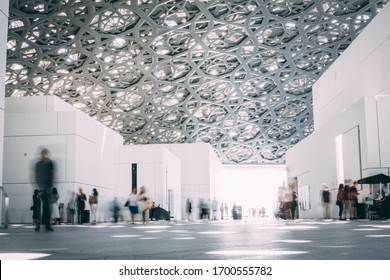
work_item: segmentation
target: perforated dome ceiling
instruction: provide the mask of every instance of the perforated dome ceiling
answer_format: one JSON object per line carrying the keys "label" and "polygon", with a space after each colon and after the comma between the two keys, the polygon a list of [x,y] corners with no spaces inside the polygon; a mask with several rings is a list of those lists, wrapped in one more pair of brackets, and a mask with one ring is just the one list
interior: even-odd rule
{"label": "perforated dome ceiling", "polygon": [[312,100],[312,85],[388,1],[371,1],[367,0],[343,1],[280,0],[270,1],[169,1],[135,0],[131,1],[51,0],[10,0],[7,58],[6,96],[56,95],[124,136],[126,144],[183,143],[203,141],[211,144],[223,163],[246,164],[283,164],[286,150],[313,132]]}

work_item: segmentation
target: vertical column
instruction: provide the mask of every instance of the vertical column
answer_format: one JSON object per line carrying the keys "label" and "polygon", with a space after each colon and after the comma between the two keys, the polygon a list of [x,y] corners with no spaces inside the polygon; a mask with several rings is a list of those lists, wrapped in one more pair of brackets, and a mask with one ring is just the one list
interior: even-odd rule
{"label": "vertical column", "polygon": [[[3,184],[3,155],[4,133],[4,115],[5,93],[5,74],[6,56],[7,34],[7,28],[2,28],[0,31],[0,94],[0,186],[4,185]],[[0,225],[5,224],[7,217],[5,217],[7,212],[8,205],[6,194],[3,190],[3,188],[0,188]],[[8,26],[8,17],[9,1],[0,1],[0,22],[1,26],[6,27]]]}
{"label": "vertical column", "polygon": [[136,188],[137,190],[137,165],[138,164],[134,163],[132,165],[132,189]]}

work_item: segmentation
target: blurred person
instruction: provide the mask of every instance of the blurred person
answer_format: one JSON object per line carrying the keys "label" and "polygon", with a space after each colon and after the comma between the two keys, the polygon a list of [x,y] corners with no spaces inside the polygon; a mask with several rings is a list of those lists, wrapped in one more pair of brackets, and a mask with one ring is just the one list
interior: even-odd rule
{"label": "blurred person", "polygon": [[112,215],[115,223],[117,223],[119,219],[120,209],[121,211],[121,206],[119,202],[117,197],[114,197],[113,201],[111,203],[110,210],[112,211]]}
{"label": "blurred person", "polygon": [[282,199],[281,204],[281,208],[283,212],[284,219],[288,220],[291,219],[291,215],[292,199],[292,195],[288,193],[285,193]]}
{"label": "blurred person", "polygon": [[351,205],[350,194],[350,186],[348,185],[344,185],[344,195],[343,200],[344,204],[343,219],[344,220],[348,219],[347,218],[347,217],[350,218]]}
{"label": "blurred person", "polygon": [[210,199],[207,199],[206,203],[205,201],[204,204],[204,214],[206,219],[210,219],[211,218],[210,215]]}
{"label": "blurred person", "polygon": [[98,193],[96,189],[97,188],[93,188],[92,193],[89,197],[89,203],[91,211],[91,224],[96,224],[97,218],[98,199]]}
{"label": "blurred person", "polygon": [[342,215],[343,217],[344,201],[344,184],[340,183],[338,189],[336,201],[336,205],[338,205],[339,209],[339,220],[343,220]]}
{"label": "blurred person", "polygon": [[295,191],[292,192],[291,209],[291,219],[293,219],[293,221],[296,217],[296,211],[298,204],[298,197]]}
{"label": "blurred person", "polygon": [[257,210],[253,207],[252,210],[252,217],[256,217]]}
{"label": "blurred person", "polygon": [[126,205],[127,204],[128,207],[130,212],[131,222],[133,224],[135,224],[136,217],[139,211],[138,210],[138,204],[137,197],[138,199],[137,192],[137,188],[133,188],[132,191],[128,197]]}
{"label": "blurred person", "polygon": [[65,221],[64,207],[64,203],[59,203],[58,206],[59,212],[59,216],[58,223],[60,224]]}
{"label": "blurred person", "polygon": [[86,196],[81,187],[79,189],[79,194],[78,192],[76,200],[77,204],[77,218],[78,224],[83,224],[84,220],[84,216]]}
{"label": "blurred person", "polygon": [[77,199],[76,194],[73,190],[70,196],[67,204],[68,222],[71,222],[69,223],[74,224],[74,220],[76,212]]}
{"label": "blurred person", "polygon": [[224,218],[224,205],[225,204],[221,203],[220,208],[221,220],[225,219]]}
{"label": "blurred person", "polygon": [[212,213],[213,217],[212,218],[213,220],[217,220],[218,203],[218,202],[216,198],[214,198],[212,202],[211,209],[212,207]]}
{"label": "blurred person", "polygon": [[323,210],[323,215],[324,219],[330,219],[330,209],[329,204],[330,206],[331,195],[327,185],[324,183],[322,184],[323,188],[321,195],[321,199]]}
{"label": "blurred person", "polygon": [[59,196],[58,192],[56,188],[52,188],[52,192],[50,198],[51,220],[51,224],[55,225],[55,224],[59,223],[60,225],[60,216],[58,204]]}
{"label": "blurred person", "polygon": [[186,206],[186,208],[185,212],[186,210],[187,219],[188,221],[192,221],[192,202],[189,197],[188,199],[187,197],[185,208]]}
{"label": "blurred person", "polygon": [[357,219],[357,214],[358,196],[359,194],[357,189],[357,185],[359,184],[355,180],[350,188],[350,201],[351,205],[350,212],[350,219]]}
{"label": "blurred person", "polygon": [[34,225],[40,224],[41,212],[41,200],[39,196],[39,192],[38,189],[35,189],[32,198],[32,204],[31,209],[33,212],[32,216],[33,224]]}
{"label": "blurred person", "polygon": [[262,218],[266,217],[266,208],[264,207],[262,207],[261,212],[261,216]]}
{"label": "blurred person", "polygon": [[140,213],[141,211],[142,218],[142,222],[143,224],[146,223],[146,212],[151,208],[152,204],[152,202],[146,190],[146,186],[142,186],[139,191],[137,201],[138,201],[139,209]]}
{"label": "blurred person", "polygon": [[231,210],[231,214],[233,219],[236,219],[237,215],[237,210],[235,202],[233,202],[232,209]]}
{"label": "blurred person", "polygon": [[[41,156],[40,160],[36,163],[35,168],[35,181],[38,187],[39,193],[40,198],[42,203],[42,223],[45,227],[46,231],[54,231],[50,223],[51,219],[50,198],[51,194],[51,190],[55,177],[55,169],[56,171],[55,163],[50,158],[50,151],[46,148],[41,149]],[[40,223],[37,223],[35,227],[35,231],[40,231]]]}
{"label": "blurred person", "polygon": [[203,218],[205,215],[205,203],[203,198],[201,198],[199,202],[199,211],[200,219],[204,219]]}
{"label": "blurred person", "polygon": [[229,219],[229,208],[226,202],[224,206],[225,210],[225,215],[226,219]]}
{"label": "blurred person", "polygon": [[[154,201],[153,200],[151,207],[149,209],[149,216],[150,220],[157,220],[156,217],[155,210],[156,206]],[[159,205],[158,207],[160,207]]]}

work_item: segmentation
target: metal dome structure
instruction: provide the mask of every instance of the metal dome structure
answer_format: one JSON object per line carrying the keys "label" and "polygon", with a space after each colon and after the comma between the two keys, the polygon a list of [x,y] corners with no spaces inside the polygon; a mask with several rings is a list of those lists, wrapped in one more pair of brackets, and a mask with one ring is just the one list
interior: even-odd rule
{"label": "metal dome structure", "polygon": [[56,95],[122,135],[126,144],[189,143],[199,141],[210,143],[224,164],[283,164],[285,151],[313,132],[312,97],[312,86],[320,76],[348,46],[387,2],[378,0],[326,1],[300,0],[180,0],[176,1],[142,0],[10,0],[6,76],[6,97],[41,95]]}

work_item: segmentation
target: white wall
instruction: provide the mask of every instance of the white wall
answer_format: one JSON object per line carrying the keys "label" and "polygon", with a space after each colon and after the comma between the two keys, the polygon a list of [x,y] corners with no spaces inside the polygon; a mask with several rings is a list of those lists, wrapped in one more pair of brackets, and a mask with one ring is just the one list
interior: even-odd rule
{"label": "white wall", "polygon": [[[378,143],[380,154],[379,152],[380,157],[378,166],[383,167],[390,167],[390,127],[389,116],[390,100],[390,96],[377,96],[376,101],[377,99],[378,129]],[[390,47],[389,49],[389,58],[390,56]],[[388,86],[389,90],[390,90],[390,85]],[[390,65],[390,59],[389,62]]]}
{"label": "white wall", "polygon": [[[175,219],[181,219],[184,212],[184,203],[188,196],[197,204],[201,198],[206,199],[219,198],[221,193],[218,175],[221,165],[211,146],[205,143],[157,145],[137,145],[123,146],[121,136],[54,96],[39,97],[7,98],[5,134],[6,151],[4,158],[8,164],[4,167],[5,179],[5,186],[11,197],[10,222],[30,222],[31,214],[28,209],[31,201],[31,194],[34,187],[31,173],[34,163],[39,157],[39,151],[42,146],[48,147],[57,165],[57,177],[56,184],[60,192],[60,202],[66,203],[70,191],[77,191],[80,185],[88,195],[93,188],[97,188],[100,194],[99,205],[99,220],[109,220],[108,203],[117,196],[123,204],[131,189],[131,163],[138,163],[138,186],[145,185],[157,204],[171,212]],[[125,218],[129,214],[125,212]]]}
{"label": "white wall", "polygon": [[[161,145],[131,145],[120,147],[117,151],[117,158],[115,164],[115,183],[119,196],[126,198],[131,191],[132,183],[132,176],[131,167],[133,163],[137,163],[137,187],[145,186],[150,195],[155,202],[157,207],[159,205],[166,210],[169,210],[174,219],[181,219],[181,207],[180,203],[181,193],[181,173],[180,160]],[[168,196],[168,191],[173,191],[174,195],[174,201],[170,203]]]}
{"label": "white wall", "polygon": [[108,203],[114,195],[114,172],[115,148],[122,144],[122,137],[91,118],[62,101],[54,96],[44,96],[46,97],[7,98],[5,105],[6,111],[5,118],[4,159],[7,163],[4,167],[4,186],[10,197],[9,222],[31,222],[31,214],[29,208],[34,187],[32,172],[33,166],[37,160],[42,147],[47,147],[51,152],[52,158],[56,163],[57,170],[55,186],[59,189],[60,203],[66,204],[70,192],[82,187],[87,195],[91,193],[92,188],[97,188],[100,194],[99,204],[100,220],[106,220]]}
{"label": "white wall", "polygon": [[332,189],[338,185],[337,175],[336,142],[335,138],[356,125],[356,123],[350,124],[347,122],[342,122],[347,118],[339,117],[340,123],[336,121],[331,125],[323,127],[286,152],[286,156],[287,166],[287,170],[289,178],[297,177],[298,189],[302,186],[309,186],[310,190],[310,198],[311,210],[299,211],[299,218],[322,218],[322,211],[320,201],[320,192],[322,183],[326,183]]}
{"label": "white wall", "polygon": [[[188,197],[194,201],[194,218],[198,218],[199,213],[197,206],[200,199],[211,200],[215,197],[220,203],[237,191],[237,185],[232,182],[244,182],[245,192],[252,193],[251,188],[264,190],[259,195],[259,204],[265,204],[266,197],[265,193],[283,184],[285,173],[275,172],[267,168],[255,167],[245,168],[222,165],[210,145],[204,143],[184,144],[136,145],[122,146],[122,137],[54,96],[44,97],[7,98],[5,132],[6,152],[4,156],[7,163],[4,169],[6,187],[11,196],[11,211],[10,222],[31,222],[31,214],[28,209],[31,201],[31,194],[34,186],[31,174],[33,165],[39,157],[40,147],[45,146],[49,148],[57,165],[57,185],[60,191],[60,202],[66,202],[70,191],[77,190],[80,185],[88,195],[95,186],[100,193],[99,206],[99,221],[109,220],[108,204],[114,197],[118,197],[122,204],[130,192],[132,183],[131,164],[137,162],[138,172],[138,186],[145,185],[156,203],[165,209],[171,211],[176,220],[184,218],[185,202]],[[124,217],[128,218],[128,211],[123,209]]]}
{"label": "white wall", "polygon": [[185,202],[188,198],[192,200],[193,204],[193,218],[196,219],[199,217],[199,209],[198,207],[200,199],[204,199],[206,201],[210,200],[210,204],[214,197],[219,201],[221,201],[220,197],[221,193],[220,189],[221,185],[219,181],[222,165],[210,145],[205,143],[188,143],[184,144],[161,144],[178,157],[181,161],[181,174],[182,182],[181,191],[182,217],[185,217]]}
{"label": "white wall", "polygon": [[32,113],[55,112],[80,111],[66,102],[62,102],[59,98],[52,96],[48,98],[44,96],[25,96],[27,97],[11,98],[7,98],[6,109],[8,113]]}
{"label": "white wall", "polygon": [[[3,156],[3,152],[4,118],[4,111],[5,89],[5,78],[0,79],[0,185],[2,185],[3,179],[3,162],[2,160]],[[7,40],[7,28],[3,28],[0,34],[0,65],[3,65],[0,68],[0,77],[5,77],[6,63],[6,54],[7,50],[6,46]],[[0,4],[0,22],[1,26],[8,26],[8,11],[9,1],[2,1]]]}
{"label": "white wall", "polygon": [[[327,183],[332,189],[345,180],[357,179],[376,174],[380,172],[389,175],[390,167],[390,150],[389,146],[390,126],[390,113],[388,109],[390,104],[390,30],[386,27],[390,25],[390,4],[384,9],[367,27],[342,55],[318,81],[313,87],[315,132],[286,152],[287,169],[289,178],[298,177],[298,186],[310,186],[310,196],[312,209],[300,212],[300,217],[307,218],[322,218],[322,211],[320,203],[320,190],[322,183]],[[369,191],[369,186],[363,185],[361,190],[360,203]],[[332,202],[333,216],[337,218],[337,207]],[[333,198],[337,191],[333,190]]]}
{"label": "white wall", "polygon": [[[175,220],[179,220],[183,219],[182,212],[182,206],[181,202],[182,194],[182,188],[181,179],[182,181],[181,172],[181,160],[175,155],[166,149],[163,149],[163,158],[165,159],[166,163],[163,170],[164,179],[163,180],[166,184],[166,190],[163,194],[163,202],[162,206],[164,209],[167,202],[168,204],[166,209],[170,211],[173,216]],[[166,192],[169,191],[173,194],[171,198],[168,198],[169,194]],[[169,201],[171,199],[174,201]]]}
{"label": "white wall", "polygon": [[343,53],[318,80],[313,87],[314,121],[315,129],[318,129],[350,106],[365,96],[386,95],[390,94],[390,30],[388,27],[390,24],[390,2],[380,12]]}
{"label": "white wall", "polygon": [[[292,148],[286,153],[288,177],[298,177],[298,186],[310,185],[312,210],[308,211],[301,211],[299,216],[305,218],[322,217],[319,194],[322,183],[326,183],[335,190],[339,183],[343,183],[379,173],[389,174],[390,165],[386,162],[390,154],[388,150],[380,148],[381,143],[389,143],[388,136],[390,112],[378,112],[382,106],[390,101],[390,96],[377,99],[373,97],[367,97],[360,100],[343,113],[318,129],[314,133]],[[361,202],[369,190],[369,186],[363,186],[362,196],[360,198]],[[336,139],[341,139],[341,150],[337,149]],[[372,115],[378,116],[374,123],[370,123]],[[332,204],[334,217],[338,208]],[[372,132],[376,137],[370,137]],[[375,131],[372,128],[381,128]]]}

